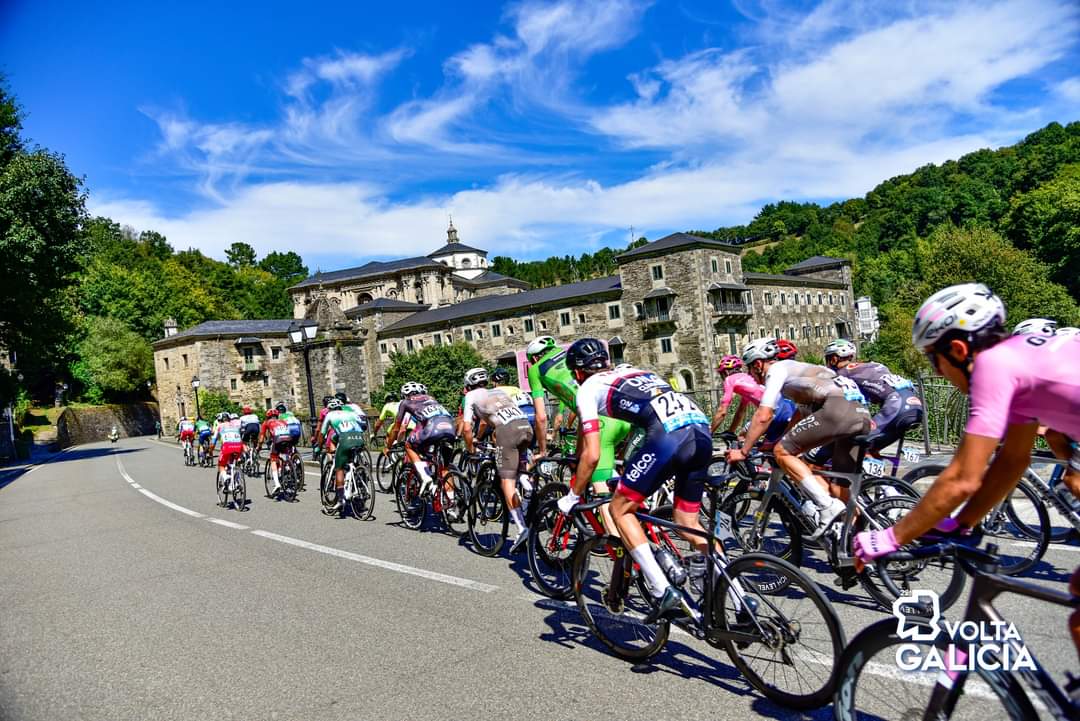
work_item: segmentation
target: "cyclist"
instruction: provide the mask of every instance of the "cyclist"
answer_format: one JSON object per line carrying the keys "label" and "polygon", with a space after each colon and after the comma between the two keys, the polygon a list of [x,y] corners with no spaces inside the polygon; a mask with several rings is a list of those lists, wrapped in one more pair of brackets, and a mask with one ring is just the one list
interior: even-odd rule
{"label": "cyclist", "polygon": [[1080,335],[1080,328],[1074,327],[1059,327],[1056,331],[1055,335],[1060,336],[1067,336]]}
{"label": "cyclist", "polygon": [[218,422],[211,440],[211,451],[215,448],[220,439],[221,449],[219,456],[218,463],[219,476],[223,484],[226,480],[226,467],[242,455],[244,448],[244,444],[241,433],[241,424],[239,418],[234,414],[221,413],[218,417]]}
{"label": "cyclist", "polygon": [[186,458],[187,453],[194,450],[192,445],[195,437],[195,423],[184,415],[178,422],[178,432],[177,434]]}
{"label": "cyclist", "polygon": [[864,398],[853,381],[839,376],[831,369],[794,360],[778,360],[779,347],[773,339],[763,338],[752,341],[744,350],[742,359],[754,377],[764,383],[765,389],[741,448],[729,451],[728,462],[743,461],[770,424],[781,393],[804,408],[796,417],[803,415],[783,436],[774,448],[777,463],[791,479],[795,481],[818,509],[819,527],[813,537],[819,536],[846,507],[841,500],[830,496],[828,483],[813,473],[809,466],[799,456],[813,448],[830,443],[834,444],[833,469],[839,472],[855,471],[852,437],[869,431],[870,419]]}
{"label": "cyclist", "polygon": [[[1003,301],[982,283],[968,283],[945,288],[929,297],[916,314],[912,332],[913,345],[925,353],[934,370],[970,397],[970,411],[964,435],[951,462],[909,514],[888,529],[857,534],[853,552],[866,563],[911,542],[932,529],[963,532],[976,526],[989,510],[1011,492],[1030,463],[1030,455],[1040,423],[1072,438],[1080,437],[1080,369],[1074,360],[1080,356],[1080,336],[1010,335],[1004,325],[1006,316]],[[1057,449],[1062,455],[1072,452],[1064,481],[1075,494],[1080,488],[1080,450]],[[963,505],[953,520],[949,515]]]}
{"label": "cyclist", "polygon": [[[724,355],[720,361],[716,370],[724,379],[724,391],[721,402],[710,423],[710,429],[714,434],[725,417],[735,394],[740,395],[740,403],[735,416],[727,430],[733,434],[742,422],[745,411],[750,404],[759,405],[765,388],[745,371],[742,359],[733,355]],[[786,398],[780,398],[774,413],[773,419],[764,436],[764,446],[770,447],[782,436],[796,410],[795,404]]]}
{"label": "cyclist", "polygon": [[294,441],[287,423],[281,419],[277,408],[271,408],[266,413],[266,419],[262,425],[257,443],[261,447],[266,440],[271,442],[270,464],[271,476],[274,486],[271,493],[274,495],[281,490],[280,477],[280,453],[287,452],[293,447]]}
{"label": "cyclist", "polygon": [[[535,433],[538,446],[538,455],[543,456],[547,451],[547,420],[544,393],[546,389],[570,410],[575,408],[578,383],[567,365],[566,352],[559,348],[551,336],[543,336],[533,340],[527,347],[526,355],[531,365],[528,370],[528,377],[535,410]],[[602,417],[599,422],[599,459],[591,470],[591,480],[597,493],[605,494],[610,493],[606,482],[615,475],[616,447],[629,435],[632,428],[631,424],[613,417]],[[579,439],[583,431],[579,423]],[[607,511],[605,507],[602,511],[606,519]]]}
{"label": "cyclist", "polygon": [[[704,478],[712,456],[712,441],[706,416],[689,398],[673,390],[670,385],[654,373],[630,367],[620,370],[611,369],[608,354],[601,341],[593,338],[582,338],[571,345],[566,354],[566,363],[581,386],[577,393],[576,406],[580,427],[578,472],[570,492],[558,502],[560,510],[567,513],[577,502],[588,478],[600,457],[600,421],[604,416],[616,418],[645,431],[645,440],[625,461],[626,472],[620,480],[610,507],[614,522],[625,545],[642,570],[651,593],[658,601],[657,606],[646,618],[646,623],[653,623],[661,616],[676,613],[693,614],[681,591],[671,584],[655,557],[645,533],[634,515],[644,500],[656,491],[668,478],[675,477],[675,523],[701,530],[698,518],[704,486]],[[709,552],[704,533],[701,537],[691,535],[687,539],[702,553]]]}
{"label": "cyclist", "polygon": [[517,386],[510,384],[510,373],[505,367],[496,367],[490,376],[495,387],[507,394],[523,412],[531,425],[535,425],[535,409],[531,397]]}
{"label": "cyclist", "polygon": [[797,346],[792,342],[786,339],[780,339],[776,341],[776,343],[779,350],[777,357],[778,360],[788,360],[796,358],[798,351]]}
{"label": "cyclist", "polygon": [[364,438],[362,423],[353,411],[344,407],[342,401],[336,397],[331,397],[327,402],[327,412],[324,416],[317,435],[325,438],[332,429],[336,448],[334,452],[334,465],[336,501],[331,511],[343,512],[345,499],[344,489],[345,471],[352,449],[363,447]]}
{"label": "cyclist", "polygon": [[1033,334],[1047,336],[1054,336],[1057,331],[1057,322],[1052,320],[1040,318],[1032,318],[1021,322],[1014,327],[1011,335],[1022,335]]}
{"label": "cyclist", "polygon": [[391,392],[386,394],[383,405],[374,427],[373,431],[377,434],[384,424],[395,417],[398,409],[399,401],[397,394]]}
{"label": "cyclist", "polygon": [[302,425],[298,417],[288,410],[288,408],[284,401],[279,401],[275,407],[278,414],[278,418],[284,422],[289,430],[290,437],[292,438],[293,446],[299,445],[302,434]]}
{"label": "cyclist", "polygon": [[[824,350],[826,365],[842,376],[853,380],[867,400],[880,406],[880,410],[872,419],[871,442],[866,451],[875,457],[880,457],[880,451],[901,439],[907,430],[921,423],[923,415],[922,404],[910,380],[892,373],[887,366],[876,362],[855,362],[857,348],[850,340],[838,339],[828,344]],[[821,465],[831,454],[831,448],[827,446],[814,453],[812,462]]]}
{"label": "cyclist", "polygon": [[245,444],[252,443],[258,438],[261,426],[261,421],[250,406],[244,406],[240,418],[242,439]]}
{"label": "cyclist", "polygon": [[200,415],[195,422],[195,434],[199,445],[202,449],[204,454],[209,452],[209,442],[212,435],[212,429],[209,423]]}
{"label": "cyclist", "polygon": [[[425,386],[415,382],[407,382],[401,388],[402,398],[394,424],[387,435],[387,445],[382,452],[386,456],[406,421],[406,416],[417,424],[408,434],[405,440],[404,450],[406,457],[417,471],[423,483],[421,493],[426,492],[432,481],[425,464],[421,459],[420,452],[426,448],[438,448],[444,451],[442,462],[443,467],[450,466],[452,451],[451,443],[456,439],[453,416],[436,399],[429,395]],[[452,496],[452,489],[448,487],[447,492]]]}
{"label": "cyclist", "polygon": [[528,534],[523,513],[522,500],[516,491],[515,481],[520,478],[527,483],[526,464],[527,451],[533,440],[533,428],[520,407],[502,388],[488,389],[488,372],[482,368],[473,368],[466,373],[464,382],[467,392],[464,400],[463,415],[463,437],[469,454],[475,453],[473,426],[474,417],[480,419],[480,433],[484,433],[484,425],[493,429],[498,455],[498,471],[504,496],[512,519],[518,531],[516,539],[511,548],[511,553],[515,553],[522,548]]}

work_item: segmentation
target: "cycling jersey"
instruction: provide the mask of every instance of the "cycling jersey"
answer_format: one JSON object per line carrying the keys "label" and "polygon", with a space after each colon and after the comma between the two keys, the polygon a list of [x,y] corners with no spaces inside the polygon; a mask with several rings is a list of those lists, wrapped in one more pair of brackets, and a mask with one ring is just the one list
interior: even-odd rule
{"label": "cycling jersey", "polygon": [[416,421],[416,426],[406,439],[406,443],[414,449],[444,441],[452,440],[456,437],[452,415],[435,398],[425,394],[419,394],[402,401],[394,423],[401,423],[407,416]]}
{"label": "cycling jersey", "polygon": [[766,375],[762,397],[759,406],[775,408],[781,395],[812,410],[822,407],[828,398],[839,397],[851,402],[865,404],[865,399],[855,382],[847,378],[842,377],[829,368],[793,360],[782,360],[772,364]]}
{"label": "cycling jersey", "polygon": [[298,441],[302,434],[302,427],[299,418],[290,412],[286,411],[278,416],[287,426],[294,441]]}
{"label": "cycling jersey", "polygon": [[195,429],[195,423],[189,420],[181,420],[178,425],[180,439],[183,441],[194,439]]}
{"label": "cycling jersey", "polygon": [[1051,336],[1022,335],[1011,337],[996,345],[980,352],[975,359],[970,380],[970,412],[965,433],[994,438],[1003,438],[1009,425],[1036,421],[1072,438],[1080,437],[1080,368],[1075,360],[1080,356],[1080,336]]}
{"label": "cycling jersey", "polygon": [[894,374],[885,365],[874,362],[851,363],[837,371],[842,376],[853,380],[867,399],[880,406],[880,410],[872,419],[871,441],[867,449],[874,451],[887,447],[901,438],[906,431],[922,421],[922,404],[910,380]]}
{"label": "cycling jersey", "polygon": [[911,381],[901,376],[893,374],[886,365],[875,362],[854,362],[836,371],[839,375],[849,378],[855,382],[866,399],[871,402],[879,405],[884,404],[889,396],[900,391],[912,391],[914,387]]}
{"label": "cycling jersey", "polygon": [[535,407],[529,394],[521,390],[518,386],[508,385],[504,386],[495,386],[495,388],[502,391],[508,395],[522,411],[531,424],[535,424]]}
{"label": "cycling jersey", "polygon": [[[383,405],[377,420],[384,423],[387,421],[393,422],[398,412],[400,402],[394,401],[396,402],[388,402]],[[415,421],[410,418],[408,425],[406,426],[407,430],[412,430],[415,426]]]}
{"label": "cycling jersey", "polygon": [[483,420],[494,429],[496,445],[499,450],[499,476],[504,479],[513,479],[525,469],[526,458],[525,454],[533,439],[532,427],[522,410],[513,399],[500,388],[489,389],[476,388],[465,395],[463,410],[463,418],[466,424],[472,424],[474,416]]}
{"label": "cycling jersey", "polygon": [[241,435],[241,425],[239,420],[231,420],[217,425],[211,443],[216,446],[220,439],[221,445],[221,451],[219,455],[218,466],[223,468],[229,463],[237,459],[243,453],[243,441]]}
{"label": "cycling jersey", "polygon": [[324,416],[320,430],[321,435],[325,438],[332,432],[336,443],[334,469],[338,470],[344,467],[348,462],[351,450],[363,446],[363,425],[361,419],[350,409],[341,408],[329,411]]}
{"label": "cycling jersey", "polygon": [[656,374],[633,368],[600,372],[590,376],[578,391],[576,407],[583,435],[598,432],[601,415],[614,417],[645,430],[645,440],[627,459],[618,492],[639,503],[656,491],[669,478],[675,476],[676,508],[693,513],[700,509],[704,480],[712,454],[712,445],[708,419],[692,400],[677,392]]}
{"label": "cycling jersey", "polygon": [[720,405],[725,406],[730,404],[735,393],[740,395],[744,401],[752,402],[759,406],[765,389],[748,373],[741,372],[728,375],[724,380],[723,396]]}
{"label": "cycling jersey", "polygon": [[261,425],[259,418],[255,413],[243,414],[239,419],[243,439],[245,442],[251,439],[253,436],[257,438]]}
{"label": "cycling jersey", "polygon": [[210,424],[201,419],[195,422],[195,432],[201,444],[202,443],[208,442],[212,434],[212,430]]}

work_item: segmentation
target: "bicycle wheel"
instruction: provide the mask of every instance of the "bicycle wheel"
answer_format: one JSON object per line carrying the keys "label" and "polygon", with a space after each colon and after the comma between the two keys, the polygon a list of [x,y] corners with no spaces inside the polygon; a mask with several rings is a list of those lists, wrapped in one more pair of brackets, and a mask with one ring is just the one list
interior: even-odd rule
{"label": "bicycle wheel", "polygon": [[[833,700],[835,718],[842,721],[879,721],[883,719],[922,719],[927,708],[939,674],[938,670],[924,671],[904,671],[898,664],[902,646],[908,648],[903,653],[910,658],[917,649],[921,658],[934,647],[934,641],[902,639],[897,636],[897,619],[890,617],[867,626],[854,637],[840,658],[838,686]],[[988,685],[985,679],[986,672],[962,675],[956,682],[964,685],[950,718],[954,721],[986,721],[990,719],[1012,719],[1020,721],[1034,721],[1038,717],[1022,687],[1008,674],[995,674]]]}
{"label": "bicycle wheel", "polygon": [[572,564],[573,554],[580,534],[572,519],[558,511],[557,502],[569,489],[558,483],[551,483],[534,495],[530,510],[531,520],[527,545],[527,560],[532,577],[540,591],[549,597],[559,600],[568,600],[573,596],[572,581]]}
{"label": "bicycle wheel", "polygon": [[327,465],[323,464],[320,480],[320,498],[324,512],[330,512],[336,504],[337,500],[336,481],[332,465]]}
{"label": "bicycle wheel", "polygon": [[376,466],[374,479],[379,491],[386,493],[392,492],[394,486],[394,475],[393,471],[394,459],[392,455],[385,456],[380,453],[376,462]]}
{"label": "bicycle wheel", "polygon": [[721,638],[719,644],[751,684],[768,698],[778,704],[799,709],[817,708],[827,704],[835,691],[838,675],[837,663],[844,649],[845,639],[836,611],[816,584],[792,564],[766,554],[752,553],[730,562],[716,584],[712,612],[713,623],[722,629],[739,630],[757,636],[758,640],[749,644]]}
{"label": "bicycle wheel", "polygon": [[215,470],[215,479],[218,502],[218,506],[223,508],[227,507],[229,500],[229,495],[225,490],[225,486],[220,473]]}
{"label": "bicycle wheel", "polygon": [[574,552],[572,564],[573,593],[578,607],[592,633],[614,653],[625,660],[640,661],[655,655],[666,643],[670,630],[670,621],[662,620],[650,625],[644,623],[645,617],[652,609],[654,604],[629,552],[618,537],[611,536],[595,536],[580,542]]}
{"label": "bicycle wheel", "polygon": [[484,465],[478,475],[479,479],[475,487],[468,514],[469,532],[474,550],[481,555],[492,557],[498,555],[508,535],[509,516],[503,494],[493,466]]}
{"label": "bicycle wheel", "polygon": [[801,524],[788,507],[775,495],[763,512],[760,522],[755,515],[763,496],[762,491],[750,490],[747,483],[742,484],[721,501],[717,514],[726,516],[730,523],[732,538],[724,539],[723,544],[726,552],[734,557],[750,552],[763,552],[786,560],[797,566],[802,566],[803,542]]}
{"label": "bicycle wheel", "polygon": [[270,467],[271,461],[267,458],[263,472],[265,494],[267,498],[274,498],[275,494],[273,490],[273,485],[271,469]]}
{"label": "bicycle wheel", "polygon": [[373,517],[374,509],[374,485],[366,468],[361,465],[354,464],[353,468],[355,491],[349,503],[354,517],[360,520],[369,520]]}
{"label": "bicycle wheel", "polygon": [[999,539],[999,563],[998,572],[1007,575],[1017,575],[1025,572],[1037,564],[1046,552],[1051,539],[1051,523],[1047,507],[1032,487],[1022,479],[1001,505],[1001,509],[994,509],[983,521],[981,526],[985,534]]}
{"label": "bicycle wheel", "polygon": [[[965,573],[951,558],[941,557],[914,561],[889,562],[886,571],[889,577],[889,583],[879,576],[876,566],[866,568],[863,573],[858,574],[858,578],[865,591],[886,610],[891,611],[893,601],[900,595],[908,595],[912,590],[921,589],[931,590],[938,594],[942,611],[952,606],[962,593],[966,579]],[[849,546],[845,551],[850,555],[855,534],[865,530],[881,530],[893,525],[917,504],[917,500],[907,497],[894,497],[880,500],[866,506],[855,522],[849,540]]]}
{"label": "bicycle wheel", "polygon": [[[454,470],[448,470],[444,479],[438,486],[437,491],[440,495],[441,516],[444,524],[449,532],[455,536],[462,536],[468,529],[468,510],[470,506],[472,496],[470,484],[464,475]],[[454,494],[451,500],[446,490],[447,483],[451,486]]]}
{"label": "bicycle wheel", "polygon": [[297,482],[295,472],[295,467],[290,456],[289,461],[281,464],[280,481],[282,498],[288,502],[292,502],[296,500],[297,490]]}
{"label": "bicycle wheel", "polygon": [[407,465],[399,472],[395,485],[395,497],[399,513],[405,526],[415,530],[421,527],[424,519],[426,502],[420,494],[421,481],[416,471],[411,465]]}
{"label": "bicycle wheel", "polygon": [[234,474],[233,481],[233,500],[236,510],[241,511],[246,511],[246,481],[244,472],[241,467],[237,467]]}

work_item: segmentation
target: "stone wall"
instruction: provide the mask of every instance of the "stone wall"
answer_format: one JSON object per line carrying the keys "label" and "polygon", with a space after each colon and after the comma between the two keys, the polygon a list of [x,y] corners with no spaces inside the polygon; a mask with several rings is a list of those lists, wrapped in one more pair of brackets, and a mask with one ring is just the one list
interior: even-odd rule
{"label": "stone wall", "polygon": [[107,440],[113,425],[118,429],[122,437],[128,437],[155,434],[155,422],[158,418],[158,406],[154,402],[141,404],[111,405],[83,408],[66,408],[57,420],[57,440],[59,447],[64,448],[73,445]]}
{"label": "stone wall", "polygon": [[820,356],[825,346],[840,335],[837,325],[837,318],[846,318],[853,332],[854,314],[853,301],[850,288],[823,287],[809,278],[794,278],[790,281],[773,283],[753,281],[755,313],[748,322],[747,329],[749,338],[776,337],[789,339],[797,344],[800,350]]}

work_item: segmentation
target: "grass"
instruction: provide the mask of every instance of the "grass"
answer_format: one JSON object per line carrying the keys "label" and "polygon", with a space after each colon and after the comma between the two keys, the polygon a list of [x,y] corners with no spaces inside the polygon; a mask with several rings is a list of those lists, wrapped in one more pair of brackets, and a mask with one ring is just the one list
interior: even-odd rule
{"label": "grass", "polygon": [[63,406],[59,408],[51,407],[31,407],[24,417],[21,427],[24,431],[29,430],[35,435],[42,431],[54,428],[57,420],[64,410]]}

